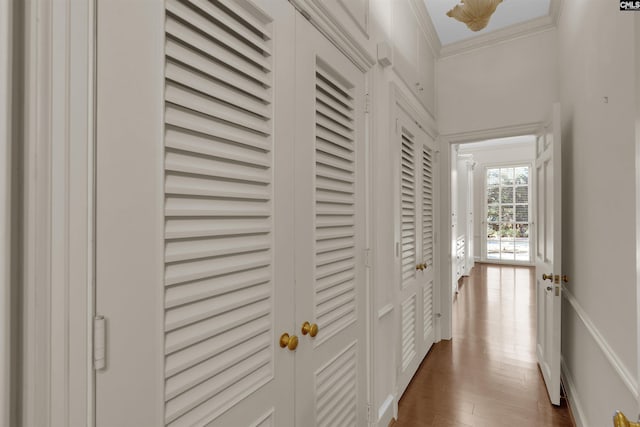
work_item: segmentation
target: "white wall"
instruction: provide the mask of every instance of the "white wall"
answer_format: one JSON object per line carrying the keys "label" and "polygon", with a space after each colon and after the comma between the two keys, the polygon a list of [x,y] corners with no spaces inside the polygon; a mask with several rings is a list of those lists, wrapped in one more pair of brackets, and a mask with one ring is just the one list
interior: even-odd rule
{"label": "white wall", "polygon": [[563,303],[563,348],[564,374],[573,380],[572,396],[581,410],[583,426],[610,425],[612,412],[619,408],[635,419],[637,412],[636,397],[630,388],[637,388],[636,270],[635,207],[634,85],[638,71],[634,63],[633,12],[619,12],[618,5],[598,0],[565,0],[558,31],[558,54],[560,70],[560,99],[563,110],[563,273],[569,275],[568,293]]}
{"label": "white wall", "polygon": [[533,161],[534,149],[534,137],[525,137],[531,140],[528,142],[522,142],[523,138],[507,138],[513,142],[513,145],[502,145],[498,146],[494,145],[489,141],[483,145],[471,144],[461,144],[459,152],[462,154],[471,154],[476,164],[473,172],[474,176],[474,251],[476,260],[480,259],[482,252],[482,237],[485,229],[484,206],[485,197],[484,180],[485,167],[489,165],[513,163],[529,164]]}
{"label": "white wall", "polygon": [[556,98],[557,88],[557,59],[555,53],[555,29],[448,57],[441,58],[438,62],[436,70],[438,114],[438,124],[440,132],[445,135],[478,130],[490,129],[542,121],[547,114]]}

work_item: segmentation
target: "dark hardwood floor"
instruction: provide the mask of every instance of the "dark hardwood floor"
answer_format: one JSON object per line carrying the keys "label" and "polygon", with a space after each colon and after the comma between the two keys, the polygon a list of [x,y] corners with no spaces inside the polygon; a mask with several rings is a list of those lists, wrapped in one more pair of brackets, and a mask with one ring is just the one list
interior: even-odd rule
{"label": "dark hardwood floor", "polygon": [[553,406],[549,401],[543,379],[537,366],[535,352],[535,312],[534,269],[525,267],[501,266],[477,263],[470,277],[462,279],[459,293],[453,305],[453,340],[443,341],[433,346],[399,403],[399,417],[392,427],[438,427],[461,426],[484,427],[506,427],[573,426],[565,399],[560,407]]}

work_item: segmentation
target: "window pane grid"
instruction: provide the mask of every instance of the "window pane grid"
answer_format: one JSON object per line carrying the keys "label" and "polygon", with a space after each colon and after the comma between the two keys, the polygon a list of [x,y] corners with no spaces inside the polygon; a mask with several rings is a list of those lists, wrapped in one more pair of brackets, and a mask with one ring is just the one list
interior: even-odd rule
{"label": "window pane grid", "polygon": [[487,255],[488,259],[530,262],[529,239],[529,166],[516,166],[514,167],[488,168],[486,175],[486,191]]}

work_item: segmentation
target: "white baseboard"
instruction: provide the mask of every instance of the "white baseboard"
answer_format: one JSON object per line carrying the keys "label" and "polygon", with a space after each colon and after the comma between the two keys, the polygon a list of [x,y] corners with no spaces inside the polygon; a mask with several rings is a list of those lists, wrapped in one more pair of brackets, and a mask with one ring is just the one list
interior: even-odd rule
{"label": "white baseboard", "polygon": [[376,427],[388,427],[389,424],[394,417],[394,403],[395,399],[393,395],[390,394],[378,409]]}
{"label": "white baseboard", "polygon": [[565,364],[563,359],[561,359],[561,374],[562,380],[569,404],[577,427],[586,427],[586,418],[576,391],[576,387],[570,372]]}

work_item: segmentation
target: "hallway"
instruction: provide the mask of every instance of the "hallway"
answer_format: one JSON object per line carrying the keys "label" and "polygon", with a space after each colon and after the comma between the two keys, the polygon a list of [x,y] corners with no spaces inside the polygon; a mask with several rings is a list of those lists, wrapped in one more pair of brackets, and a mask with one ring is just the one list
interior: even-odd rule
{"label": "hallway", "polygon": [[413,379],[399,404],[399,419],[392,427],[433,427],[461,426],[484,427],[517,426],[521,427],[573,426],[564,398],[559,409],[550,404],[542,377],[537,366],[535,352],[535,301],[534,268],[476,264],[470,277],[463,278],[459,293],[453,307],[453,339],[435,344]]}

